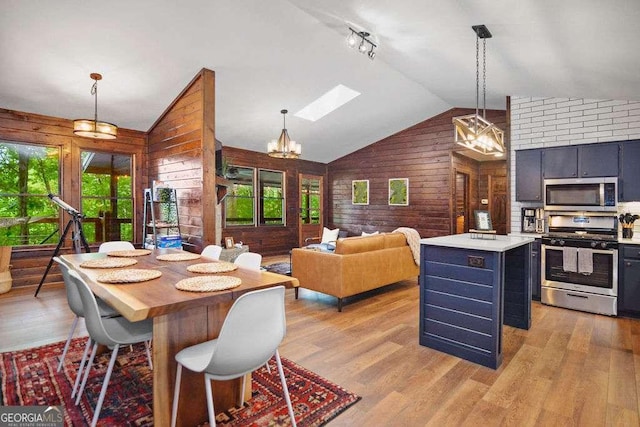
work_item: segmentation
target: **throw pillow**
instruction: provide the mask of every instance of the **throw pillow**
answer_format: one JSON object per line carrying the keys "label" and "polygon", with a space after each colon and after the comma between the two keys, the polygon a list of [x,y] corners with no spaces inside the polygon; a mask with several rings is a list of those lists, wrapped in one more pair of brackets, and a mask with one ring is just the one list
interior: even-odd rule
{"label": "throw pillow", "polygon": [[379,233],[379,231],[376,231],[372,233],[362,232],[361,236],[367,236],[378,235]]}
{"label": "throw pillow", "polygon": [[338,237],[339,231],[339,229],[337,228],[333,230],[327,229],[329,228],[324,227],[321,242],[322,243],[336,242]]}

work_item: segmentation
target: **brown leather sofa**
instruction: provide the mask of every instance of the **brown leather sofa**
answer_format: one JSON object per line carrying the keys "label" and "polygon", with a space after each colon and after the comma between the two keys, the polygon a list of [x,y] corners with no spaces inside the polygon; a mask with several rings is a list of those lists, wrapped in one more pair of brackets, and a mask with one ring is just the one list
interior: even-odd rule
{"label": "brown leather sofa", "polygon": [[[303,248],[292,249],[292,276],[298,279],[301,287],[338,297],[338,311],[342,311],[343,298],[354,295],[419,275],[419,267],[415,263],[412,253],[404,235],[400,233],[386,233],[382,234],[362,237],[353,237],[338,239],[334,252],[329,252]],[[298,288],[296,288],[296,299],[298,296]]]}

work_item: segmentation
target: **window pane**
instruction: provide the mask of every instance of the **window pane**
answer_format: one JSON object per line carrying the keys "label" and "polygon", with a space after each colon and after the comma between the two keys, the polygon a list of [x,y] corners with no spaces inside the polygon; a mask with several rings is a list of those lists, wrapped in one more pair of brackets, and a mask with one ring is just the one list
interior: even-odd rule
{"label": "window pane", "polygon": [[284,190],[283,186],[284,178],[284,173],[279,171],[259,170],[259,186],[261,198],[260,201],[260,209],[259,216],[261,225],[284,225]]}
{"label": "window pane", "polygon": [[250,226],[255,224],[254,217],[254,168],[249,168],[230,166],[230,168],[234,168],[235,176],[232,187],[229,188],[229,192],[225,199],[225,226]]}
{"label": "window pane", "polygon": [[118,154],[83,151],[81,155],[82,185],[81,189],[82,201],[82,212],[86,218],[83,220],[85,236],[89,242],[98,242],[114,240],[133,240],[133,194],[131,173],[132,167],[132,156]]}
{"label": "window pane", "polygon": [[[59,238],[59,233],[55,231],[59,227],[58,208],[46,195],[59,193],[59,148],[16,143],[0,140],[0,208],[0,245],[21,245],[47,243],[56,243]],[[51,239],[45,239],[52,234]]]}

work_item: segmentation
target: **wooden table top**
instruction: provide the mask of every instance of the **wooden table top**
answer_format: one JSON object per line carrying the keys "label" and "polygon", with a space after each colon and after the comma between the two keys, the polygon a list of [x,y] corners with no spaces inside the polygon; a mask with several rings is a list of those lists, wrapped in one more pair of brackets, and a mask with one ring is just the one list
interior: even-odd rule
{"label": "wooden table top", "polygon": [[149,269],[161,271],[162,277],[140,283],[110,284],[98,282],[95,278],[103,273],[117,269],[96,269],[79,267],[82,262],[106,257],[106,253],[68,254],[60,257],[71,263],[87,282],[94,293],[117,310],[130,321],[138,321],[194,307],[211,305],[232,300],[249,291],[280,285],[296,288],[299,284],[295,278],[264,271],[254,271],[241,267],[231,272],[215,274],[240,278],[242,282],[240,286],[229,290],[212,292],[194,292],[182,291],[175,288],[174,284],[185,278],[201,276],[201,274],[188,272],[186,268],[188,265],[215,261],[205,258],[187,261],[161,261],[156,259],[157,255],[168,253],[180,253],[175,249],[156,249],[149,255],[134,257],[139,262],[132,266],[118,269]]}

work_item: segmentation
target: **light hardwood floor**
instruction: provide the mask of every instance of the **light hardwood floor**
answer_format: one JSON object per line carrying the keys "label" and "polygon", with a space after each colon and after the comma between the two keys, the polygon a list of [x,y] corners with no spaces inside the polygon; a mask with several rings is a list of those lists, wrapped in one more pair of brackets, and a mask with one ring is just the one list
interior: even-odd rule
{"label": "light hardwood floor", "polygon": [[[280,350],[282,355],[362,396],[362,400],[332,421],[330,426],[551,426],[640,426],[640,320],[602,316],[545,306],[534,302],[532,328],[528,331],[505,327],[503,344],[504,358],[502,366],[496,371],[420,346],[418,342],[419,289],[415,280],[409,280],[348,300],[342,313],[337,312],[335,299],[302,288],[299,300],[295,300],[292,290],[286,292],[287,336]],[[17,289],[0,297],[0,351],[25,348],[65,339],[73,317],[67,306],[63,287],[49,284],[34,298],[34,289]],[[264,264],[285,260],[280,258],[265,258]]]}

